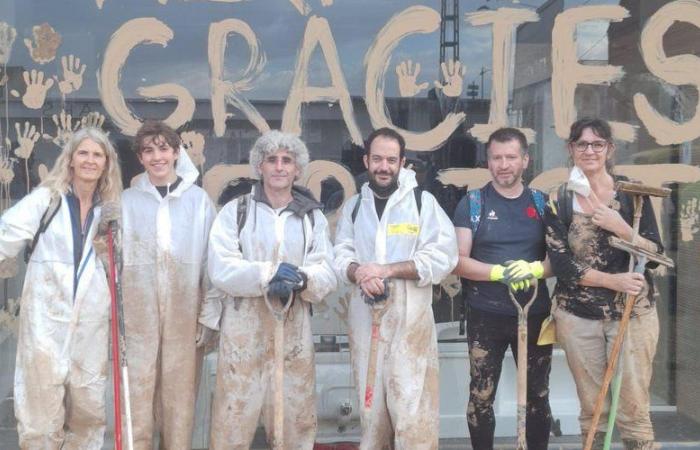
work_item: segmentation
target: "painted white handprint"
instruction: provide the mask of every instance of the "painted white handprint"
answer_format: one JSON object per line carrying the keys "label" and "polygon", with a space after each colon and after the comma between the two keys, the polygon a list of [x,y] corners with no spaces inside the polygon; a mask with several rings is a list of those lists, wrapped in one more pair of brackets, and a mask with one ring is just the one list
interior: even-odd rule
{"label": "painted white handprint", "polygon": [[63,81],[59,80],[58,77],[54,77],[58,83],[59,90],[64,96],[80,89],[83,82],[83,75],[86,69],[86,64],[80,64],[80,59],[71,54],[68,57],[64,56],[61,57],[61,61],[63,70]]}
{"label": "painted white handprint", "polygon": [[434,84],[437,89],[442,90],[445,95],[449,97],[457,97],[461,96],[463,85],[463,77],[466,71],[466,66],[463,66],[460,61],[449,60],[447,63],[441,63],[441,68],[445,82],[444,85],[438,81],[435,81]]}
{"label": "painted white handprint", "polygon": [[[23,78],[26,85],[26,91],[22,97],[22,101],[25,106],[30,109],[41,109],[44,104],[48,90],[53,86],[55,80],[48,78],[44,81],[44,72],[33,69],[32,68],[31,73],[27,71],[23,71]],[[14,90],[11,92],[14,97],[19,97],[19,93]]]}
{"label": "painted white handprint", "polygon": [[80,128],[90,127],[102,129],[105,121],[105,116],[99,112],[93,111],[84,116],[80,120]]}
{"label": "painted white handprint", "polygon": [[19,146],[14,150],[14,154],[18,157],[24,159],[29,159],[34,149],[35,144],[40,139],[40,134],[36,129],[35,125],[30,125],[29,121],[24,121],[24,131],[21,132],[20,122],[15,122],[15,129]]}
{"label": "painted white handprint", "polygon": [[412,97],[416,95],[421,91],[426,89],[428,85],[427,81],[418,85],[416,81],[421,69],[420,63],[416,63],[413,67],[413,63],[410,59],[402,62],[396,66],[396,72],[398,79],[400,97]]}
{"label": "painted white handprint", "polygon": [[206,160],[204,154],[205,138],[201,133],[191,131],[181,133],[182,144],[194,164],[201,168]]}
{"label": "painted white handprint", "polygon": [[10,185],[15,177],[14,168],[15,160],[3,154],[0,158],[0,213],[10,207]]}
{"label": "painted white handprint", "polygon": [[14,154],[18,157],[24,160],[27,193],[31,191],[31,186],[29,174],[29,160],[33,152],[36,142],[40,139],[40,134],[34,125],[30,125],[28,121],[24,123],[24,131],[22,132],[19,122],[15,122],[15,128],[17,139],[19,146],[14,150]]}
{"label": "painted white handprint", "polygon": [[0,22],[0,65],[4,65],[8,63],[11,55],[11,51],[17,34],[15,29],[6,22]]}
{"label": "painted white handprint", "polygon": [[44,24],[33,26],[32,31],[34,42],[27,38],[24,42],[33,60],[40,64],[45,64],[55,59],[57,50],[62,41],[62,37],[47,23],[42,23]]}
{"label": "painted white handprint", "polygon": [[57,128],[55,137],[47,134],[43,135],[44,139],[51,140],[53,143],[62,148],[70,138],[74,132],[78,129],[80,124],[77,120],[75,124],[73,124],[72,115],[63,110],[62,110],[59,115],[55,114],[52,115],[52,119]]}
{"label": "painted white handprint", "polygon": [[693,240],[693,237],[700,229],[699,225],[700,221],[700,215],[698,209],[698,198],[692,198],[686,202],[681,207],[679,219],[681,231],[681,238],[683,242],[688,242]]}
{"label": "painted white handprint", "polygon": [[13,171],[14,162],[10,157],[0,156],[0,185],[9,185],[14,178],[14,169]]}

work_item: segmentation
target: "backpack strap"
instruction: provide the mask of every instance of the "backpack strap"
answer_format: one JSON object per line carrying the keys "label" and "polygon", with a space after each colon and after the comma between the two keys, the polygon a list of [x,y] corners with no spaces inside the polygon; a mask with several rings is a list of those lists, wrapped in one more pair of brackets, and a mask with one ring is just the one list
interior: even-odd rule
{"label": "backpack strap", "polygon": [[239,236],[242,229],[245,224],[247,217],[247,213],[248,205],[250,194],[245,194],[238,197],[237,212],[237,223]]}
{"label": "backpack strap", "polygon": [[358,196],[355,204],[352,211],[351,216],[351,220],[354,225],[354,223],[356,218],[359,211],[359,208],[361,204],[362,196],[362,192],[361,189],[358,193]]}
{"label": "backpack strap", "polygon": [[560,185],[557,191],[556,207],[558,216],[564,225],[568,228],[572,222],[573,210],[573,192],[567,189],[567,183],[565,182]]}
{"label": "backpack strap", "polygon": [[417,185],[413,190],[417,208],[418,214],[420,216],[422,205],[422,191]]}
{"label": "backpack strap", "polygon": [[53,193],[47,208],[40,220],[40,225],[31,242],[25,249],[25,256],[24,254],[25,263],[28,263],[40,237],[46,230],[60,208],[62,201],[62,195],[55,193]]}
{"label": "backpack strap", "polygon": [[544,215],[545,203],[546,203],[544,194],[540,191],[535,189],[529,189],[532,197],[533,202],[541,219]]}
{"label": "backpack strap", "polygon": [[474,189],[467,192],[469,203],[470,225],[472,232],[472,236],[474,236],[479,226],[482,213],[483,209],[482,198],[482,194],[481,189]]}

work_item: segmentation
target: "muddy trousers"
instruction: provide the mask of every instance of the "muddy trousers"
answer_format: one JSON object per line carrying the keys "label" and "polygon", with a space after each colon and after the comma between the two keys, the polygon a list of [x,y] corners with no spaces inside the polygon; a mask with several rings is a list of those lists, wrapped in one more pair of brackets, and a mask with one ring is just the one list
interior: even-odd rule
{"label": "muddy trousers", "polygon": [[[467,412],[467,416],[472,448],[476,450],[487,450],[493,448],[495,421],[493,405],[502,369],[502,365],[506,350],[510,347],[517,362],[517,317],[501,315],[469,308],[467,335],[470,360],[470,394]],[[551,411],[549,403],[549,376],[551,368],[552,345],[538,346],[537,340],[542,322],[547,315],[530,316],[528,322],[528,370],[527,409],[526,424],[528,449],[533,450],[547,448],[551,425]]]}
{"label": "muddy trousers", "polygon": [[65,383],[50,383],[47,378],[51,375],[45,367],[18,367],[15,377],[15,412],[18,422],[19,441],[21,450],[98,450],[102,448],[106,422],[105,407],[106,371],[106,357],[100,373],[88,373],[73,363]]}
{"label": "muddy trousers", "polygon": [[351,348],[354,374],[362,424],[361,450],[381,450],[391,448],[395,450],[437,450],[439,430],[439,371],[436,332],[431,308],[410,326],[396,327],[400,322],[401,310],[392,308],[383,317],[377,351],[377,367],[372,405],[370,411],[364,412],[364,398],[371,340],[371,312],[361,299],[354,298],[351,304]]}
{"label": "muddy trousers", "polygon": [[[222,316],[217,368],[216,389],[213,402],[210,450],[247,450],[251,448],[256,430],[261,420],[269,443],[274,435],[274,342],[273,333],[275,321],[261,298],[229,300],[225,302]],[[285,322],[284,349],[285,353],[283,386],[284,394],[284,450],[312,450],[317,430],[314,351],[310,325],[309,306],[300,301],[295,301]]]}
{"label": "muddy trousers", "polygon": [[[649,390],[652,373],[652,367],[659,331],[658,317],[655,308],[647,314],[631,318],[628,327],[629,333],[625,340],[621,354],[623,367],[620,397],[616,419],[616,425],[623,440],[652,443],[654,435],[649,412],[650,399]],[[619,321],[603,320],[592,320],[581,318],[557,308],[554,315],[557,329],[557,339],[566,353],[567,361],[575,381],[581,406],[579,420],[584,435],[590,427],[595,403],[607,365],[607,359],[618,331]],[[605,432],[607,428],[609,401],[604,405],[597,431]],[[641,447],[638,443],[631,447]]]}

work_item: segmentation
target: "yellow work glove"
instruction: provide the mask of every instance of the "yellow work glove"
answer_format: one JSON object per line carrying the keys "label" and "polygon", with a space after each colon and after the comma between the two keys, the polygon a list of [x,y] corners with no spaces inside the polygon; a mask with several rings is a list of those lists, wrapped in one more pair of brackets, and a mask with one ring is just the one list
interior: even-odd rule
{"label": "yellow work glove", "polygon": [[498,264],[493,266],[490,272],[489,276],[489,280],[491,281],[504,282],[504,273],[506,268],[503,266]]}
{"label": "yellow work glove", "polygon": [[516,261],[510,261],[506,263],[506,268],[504,272],[504,279],[510,286],[513,291],[526,290],[530,288],[532,278],[533,279],[539,279],[543,277],[544,273],[544,269],[543,265],[539,260],[531,263],[524,260],[518,260]]}

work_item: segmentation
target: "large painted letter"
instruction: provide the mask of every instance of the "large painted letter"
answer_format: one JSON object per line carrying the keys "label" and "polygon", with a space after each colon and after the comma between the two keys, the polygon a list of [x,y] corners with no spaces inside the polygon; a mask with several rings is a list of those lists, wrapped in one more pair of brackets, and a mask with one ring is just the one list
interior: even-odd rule
{"label": "large painted letter", "polygon": [[[224,135],[226,128],[226,119],[233,114],[226,114],[226,104],[228,103],[240,110],[261,133],[269,131],[270,127],[258,111],[247,99],[242,96],[241,92],[251,89],[251,82],[261,71],[265,63],[265,55],[260,50],[260,44],[255,34],[248,24],[238,19],[228,19],[210,25],[208,54],[211,72],[211,104],[215,135],[219,137]],[[235,82],[224,80],[224,60],[228,34],[236,33],[242,36],[248,45],[250,52],[250,59],[241,79]]]}
{"label": "large painted letter", "polygon": [[[576,120],[575,91],[578,84],[609,84],[623,77],[624,72],[621,66],[613,66],[583,65],[578,62],[576,45],[574,37],[577,24],[585,21],[600,20],[620,21],[629,16],[629,12],[624,7],[613,5],[601,5],[599,6],[587,6],[571,8],[559,14],[555,19],[552,34],[552,100],[556,135],[564,139],[568,137],[570,125]],[[614,136],[620,140],[631,142],[636,139],[636,128],[628,123],[610,122]]]}
{"label": "large painted letter", "polygon": [[413,6],[392,17],[379,33],[365,56],[366,74],[366,82],[365,97],[368,113],[374,128],[389,127],[394,129],[404,137],[408,149],[418,151],[431,151],[443,144],[467,116],[463,113],[449,113],[441,123],[431,130],[423,133],[416,133],[396,127],[386,115],[384,100],[384,88],[385,76],[391,57],[391,53],[403,38],[409,35],[419,33],[427,34],[436,31],[440,24],[440,15],[433,9],[422,6]]}
{"label": "large painted letter", "polygon": [[[284,109],[282,121],[282,129],[288,132],[301,133],[301,104],[316,101],[333,102],[338,101],[345,122],[353,142],[358,145],[363,145],[362,136],[354,118],[352,103],[345,79],[342,72],[335,43],[327,19],[315,16],[311,16],[308,20],[302,45],[299,52],[292,86]],[[325,59],[331,78],[331,87],[308,87],[308,67],[312,53],[319,44]]]}
{"label": "large painted letter", "polygon": [[[105,51],[102,66],[97,75],[98,87],[104,107],[114,123],[120,128],[124,135],[134,136],[142,123],[129,109],[119,88],[119,83],[121,76],[121,71],[132,49],[141,43],[166,45],[174,36],[173,31],[162,22],[154,18],[137,18],[124,23],[112,36]],[[195,107],[195,102],[188,90],[178,84],[168,83],[137,89],[139,94],[151,100],[160,101],[165,98],[175,98],[178,105],[175,110],[164,122],[176,129],[192,119]]]}
{"label": "large painted letter", "polygon": [[[482,142],[486,142],[492,132],[502,127],[508,126],[507,110],[509,93],[509,75],[512,69],[513,41],[514,32],[518,25],[528,22],[535,22],[539,20],[539,16],[533,11],[527,9],[501,8],[495,11],[482,11],[466,14],[466,21],[475,26],[491,25],[493,38],[492,53],[492,78],[491,99],[489,115],[489,120],[487,124],[476,124],[471,128],[470,134]],[[528,142],[535,142],[535,132],[531,129],[520,129],[527,138]]]}
{"label": "large painted letter", "polygon": [[[697,56],[689,54],[667,57],[663,45],[663,37],[667,30],[676,22],[686,22],[700,28],[700,2],[688,0],[677,0],[662,7],[649,19],[641,34],[641,52],[646,65],[652,74],[671,84],[678,85],[694,85],[696,90],[700,90],[700,60]],[[662,116],[651,105],[644,94],[638,93],[633,97],[635,109],[640,119],[647,129],[650,135],[654,137],[658,144],[665,145],[678,144],[693,140],[700,136],[700,115],[697,110],[690,120],[680,123]]]}

